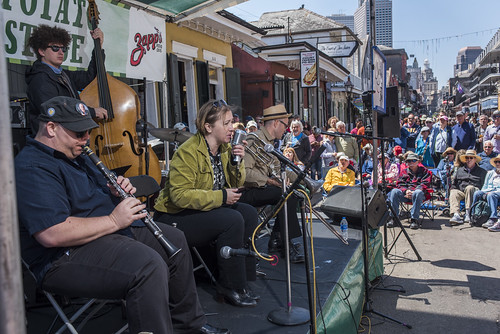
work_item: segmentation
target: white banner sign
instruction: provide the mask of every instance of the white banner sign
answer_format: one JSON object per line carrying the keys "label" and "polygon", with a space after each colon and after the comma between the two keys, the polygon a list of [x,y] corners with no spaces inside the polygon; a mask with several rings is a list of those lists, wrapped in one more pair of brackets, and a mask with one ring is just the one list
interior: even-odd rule
{"label": "white banner sign", "polygon": [[300,52],[301,78],[301,87],[304,88],[317,87],[317,71],[318,67],[317,60],[317,51],[307,51],[305,52]]}
{"label": "white banner sign", "polygon": [[[106,54],[106,71],[124,75],[129,78],[141,79],[145,76],[148,80],[157,81],[163,81],[166,71],[165,23],[161,17],[153,16],[133,8],[120,7],[102,0],[96,0],[100,18],[99,27],[104,33],[104,41],[103,48]],[[5,56],[14,62],[24,62],[33,61],[37,58],[27,44],[33,28],[41,24],[61,27],[69,32],[72,39],[63,66],[85,69],[90,61],[94,43],[90,35],[90,30],[87,18],[87,1],[74,1],[60,0],[54,1],[2,0],[2,19],[5,44]]]}
{"label": "white banner sign", "polygon": [[345,42],[325,43],[317,43],[318,50],[324,53],[330,57],[349,57],[353,54],[357,47],[357,41],[343,41]]}

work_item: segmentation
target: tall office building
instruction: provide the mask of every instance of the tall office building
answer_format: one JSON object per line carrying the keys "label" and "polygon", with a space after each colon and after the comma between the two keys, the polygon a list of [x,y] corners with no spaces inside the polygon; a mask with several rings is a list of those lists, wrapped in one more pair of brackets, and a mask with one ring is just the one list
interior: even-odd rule
{"label": "tall office building", "polygon": [[337,14],[333,14],[329,16],[326,17],[333,20],[338,23],[342,24],[348,27],[349,28],[354,32],[354,17],[353,15]]}
{"label": "tall office building", "polygon": [[[375,0],[375,14],[376,44],[391,47],[393,46],[392,11],[392,0]],[[370,34],[370,23],[369,2],[365,0],[360,0],[359,3],[360,4],[354,15],[354,32],[362,37]]]}

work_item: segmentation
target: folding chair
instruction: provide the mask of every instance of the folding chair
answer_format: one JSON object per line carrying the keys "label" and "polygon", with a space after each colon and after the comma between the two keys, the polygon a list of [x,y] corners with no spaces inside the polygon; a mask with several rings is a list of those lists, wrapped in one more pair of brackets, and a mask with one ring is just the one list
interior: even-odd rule
{"label": "folding chair", "polygon": [[[87,323],[90,320],[107,304],[111,302],[116,302],[113,300],[102,300],[94,298],[89,299],[80,307],[74,312],[66,314],[62,306],[57,301],[54,294],[43,290],[41,290],[57,313],[56,316],[47,330],[47,334],[51,333],[53,328],[56,324],[59,317],[63,323],[61,327],[54,334],[59,334],[63,333],[67,330],[73,334],[78,334]],[[128,328],[128,324],[126,324],[116,332],[113,334],[120,334],[125,332]],[[36,281],[35,275],[30,270],[26,262],[22,260],[23,265],[26,269]]]}

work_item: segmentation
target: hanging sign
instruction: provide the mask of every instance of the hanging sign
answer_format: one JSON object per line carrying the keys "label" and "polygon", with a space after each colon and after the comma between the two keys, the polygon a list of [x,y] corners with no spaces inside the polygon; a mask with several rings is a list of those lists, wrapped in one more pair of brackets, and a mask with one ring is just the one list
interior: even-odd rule
{"label": "hanging sign", "polygon": [[300,53],[301,77],[301,87],[306,88],[317,87],[318,85],[317,81],[318,75],[317,77],[318,69],[318,57],[316,51],[304,51]]}
{"label": "hanging sign", "polygon": [[[118,6],[116,2],[96,0],[100,18],[99,27],[104,33],[104,42],[103,46],[106,56],[106,70],[131,78],[141,79],[145,77],[149,80],[156,81],[163,81],[166,70],[166,36],[164,19],[122,4]],[[4,55],[10,62],[28,64],[37,59],[27,43],[33,29],[40,24],[59,27],[68,31],[71,37],[69,48],[65,55],[63,66],[78,69],[85,69],[90,61],[94,43],[90,35],[90,29],[87,19],[87,1],[7,1],[3,1],[1,12],[4,38]]]}
{"label": "hanging sign", "polygon": [[318,50],[333,58],[336,57],[350,57],[356,50],[359,44],[355,41],[342,41],[344,42],[321,43],[317,43]]}

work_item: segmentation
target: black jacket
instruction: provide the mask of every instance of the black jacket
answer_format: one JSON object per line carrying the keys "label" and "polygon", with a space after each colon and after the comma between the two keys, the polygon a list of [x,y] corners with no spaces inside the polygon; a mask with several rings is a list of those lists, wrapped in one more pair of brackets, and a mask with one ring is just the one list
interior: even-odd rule
{"label": "black jacket", "polygon": [[[30,103],[28,108],[29,122],[34,135],[38,129],[38,120],[37,118],[41,111],[41,104],[51,98],[58,96],[79,97],[78,91],[83,90],[96,77],[97,69],[93,51],[92,57],[87,70],[72,71],[62,70],[69,77],[72,89],[72,93],[62,82],[62,75],[56,73],[47,65],[38,60],[34,62],[32,66],[26,70],[25,77],[28,88],[27,92]],[[94,108],[89,108],[91,116],[95,119],[95,112]]]}
{"label": "black jacket", "polygon": [[477,165],[469,171],[465,166],[459,167],[455,173],[452,178],[452,182],[451,189],[457,189],[463,192],[468,185],[472,185],[480,189],[481,189],[484,183],[487,172],[482,168]]}

